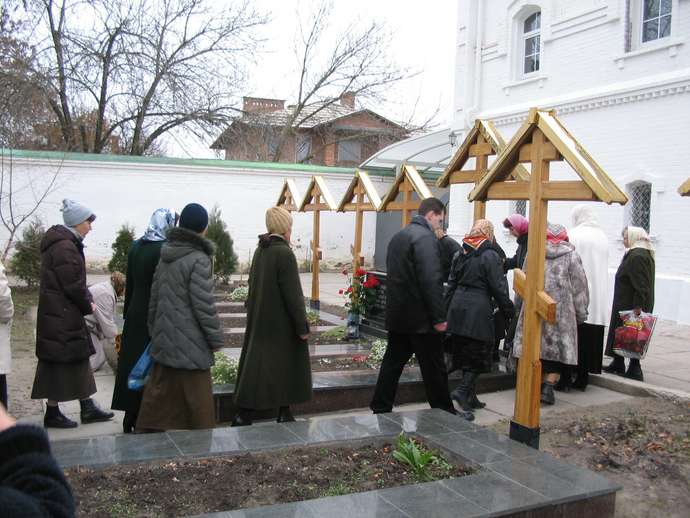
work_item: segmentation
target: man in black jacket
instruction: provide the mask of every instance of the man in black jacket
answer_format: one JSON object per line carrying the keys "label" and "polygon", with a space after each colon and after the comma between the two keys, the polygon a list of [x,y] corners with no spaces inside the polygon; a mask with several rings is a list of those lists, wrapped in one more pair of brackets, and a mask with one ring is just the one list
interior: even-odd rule
{"label": "man in black jacket", "polygon": [[434,233],[443,220],[444,207],[441,201],[435,198],[429,198],[421,202],[418,212],[410,224],[393,236],[387,250],[387,306],[386,325],[388,332],[388,345],[381,366],[373,399],[370,406],[374,413],[392,412],[399,379],[405,365],[414,353],[419,363],[428,401],[432,408],[437,408],[456,413],[449,395],[442,350],[442,335],[447,327],[443,296],[443,282],[441,270],[441,254],[439,242]]}

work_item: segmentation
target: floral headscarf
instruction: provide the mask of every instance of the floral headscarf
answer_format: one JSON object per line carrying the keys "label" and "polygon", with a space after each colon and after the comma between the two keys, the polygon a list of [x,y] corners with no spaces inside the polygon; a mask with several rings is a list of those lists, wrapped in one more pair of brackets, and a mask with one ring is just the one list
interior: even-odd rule
{"label": "floral headscarf", "polygon": [[641,248],[649,250],[653,259],[655,256],[655,251],[648,234],[642,227],[628,226],[625,230],[627,233],[629,248],[631,250],[635,248]]}
{"label": "floral headscarf", "polygon": [[528,233],[528,227],[529,223],[527,218],[526,218],[520,214],[515,213],[510,216],[503,221],[504,228],[514,228],[520,236],[524,235]]}
{"label": "floral headscarf", "polygon": [[462,241],[476,250],[485,240],[494,241],[494,229],[493,225],[489,220],[483,219],[478,219],[474,224],[470,231]]}
{"label": "floral headscarf", "polygon": [[174,212],[169,209],[163,208],[155,210],[152,215],[147,229],[142,237],[143,240],[148,241],[165,241],[167,238],[166,234],[168,229],[174,227],[176,218]]}

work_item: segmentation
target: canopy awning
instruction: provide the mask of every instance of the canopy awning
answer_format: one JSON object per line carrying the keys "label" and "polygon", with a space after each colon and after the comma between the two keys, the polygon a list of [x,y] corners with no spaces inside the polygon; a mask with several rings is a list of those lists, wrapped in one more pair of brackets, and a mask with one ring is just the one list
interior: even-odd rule
{"label": "canopy awning", "polygon": [[[360,168],[366,170],[374,170],[378,169],[389,170],[394,170],[403,164],[408,164],[416,167],[420,173],[431,172],[440,173],[444,171],[453,155],[453,148],[451,144],[451,131],[449,127],[429,133],[409,138],[395,143],[377,152],[361,164]],[[455,139],[462,142],[463,135],[454,132]]]}

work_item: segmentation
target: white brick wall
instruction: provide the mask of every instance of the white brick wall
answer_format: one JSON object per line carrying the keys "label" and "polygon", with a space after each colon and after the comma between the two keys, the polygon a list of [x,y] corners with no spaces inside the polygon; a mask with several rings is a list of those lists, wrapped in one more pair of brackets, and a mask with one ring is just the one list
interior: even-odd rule
{"label": "white brick wall", "polygon": [[[560,119],[621,188],[633,180],[645,180],[652,184],[651,232],[657,248],[657,310],[667,317],[690,323],[690,311],[684,309],[690,297],[690,200],[677,195],[677,188],[690,174],[690,1],[673,1],[673,23],[671,36],[625,54],[625,0],[552,1],[492,0],[479,9],[479,0],[459,1],[454,129],[468,128],[467,113],[493,120],[507,140],[516,131],[530,106],[555,108]],[[517,24],[514,17],[529,4],[542,8],[542,65],[537,80],[522,82],[515,74],[515,59],[520,49],[513,43]],[[624,221],[624,207],[596,204],[596,210],[612,243],[610,268],[615,270],[624,251],[619,237]],[[451,191],[451,234],[463,234],[471,220],[471,213],[465,205],[467,188],[455,185]],[[483,33],[479,95],[464,95],[475,86],[475,46],[477,33]],[[549,219],[568,225],[572,203],[550,203]],[[509,211],[508,202],[489,202],[488,215],[498,226]],[[565,169],[554,164],[553,169],[558,176]],[[477,19],[480,10],[483,29],[479,30]],[[507,250],[515,247],[507,242]]]}

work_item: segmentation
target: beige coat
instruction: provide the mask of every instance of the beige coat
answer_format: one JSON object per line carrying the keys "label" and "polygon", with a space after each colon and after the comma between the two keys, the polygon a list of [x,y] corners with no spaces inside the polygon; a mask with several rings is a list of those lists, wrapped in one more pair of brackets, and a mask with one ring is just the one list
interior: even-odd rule
{"label": "beige coat", "polygon": [[89,290],[93,298],[96,308],[93,314],[84,317],[91,337],[95,352],[90,358],[91,369],[95,371],[102,367],[106,360],[104,347],[109,346],[119,331],[114,319],[116,307],[116,294],[110,281],[105,281],[91,286]]}
{"label": "beige coat", "polygon": [[4,266],[0,262],[0,374],[6,374],[10,372],[11,368],[11,350],[10,343],[12,322],[12,318],[14,314],[14,308],[10,290]]}

